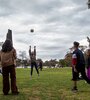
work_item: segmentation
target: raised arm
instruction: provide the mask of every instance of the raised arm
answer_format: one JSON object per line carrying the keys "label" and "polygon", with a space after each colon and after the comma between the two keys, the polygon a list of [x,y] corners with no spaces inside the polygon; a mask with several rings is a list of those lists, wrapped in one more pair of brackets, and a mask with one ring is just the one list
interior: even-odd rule
{"label": "raised arm", "polygon": [[34,46],[34,53],[36,56],[36,46]]}
{"label": "raised arm", "polygon": [[31,47],[30,45],[29,52],[29,56],[31,56]]}

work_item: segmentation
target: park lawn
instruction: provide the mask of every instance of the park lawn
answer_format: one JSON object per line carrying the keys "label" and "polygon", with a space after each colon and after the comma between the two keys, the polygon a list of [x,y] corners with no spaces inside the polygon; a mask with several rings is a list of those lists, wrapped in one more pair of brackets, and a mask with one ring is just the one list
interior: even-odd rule
{"label": "park lawn", "polygon": [[90,100],[90,85],[86,84],[85,81],[81,81],[78,83],[78,87],[79,89],[78,93],[72,93],[71,90],[72,85],[71,76],[71,68],[56,68],[52,69],[44,69],[42,70],[44,71],[40,72],[40,76],[38,77],[35,70],[34,71],[32,79],[30,77],[30,69],[16,69],[17,75],[17,83],[20,93],[18,96],[14,96],[10,94],[11,95],[5,96],[3,95],[2,90],[2,76],[0,76],[0,100]]}

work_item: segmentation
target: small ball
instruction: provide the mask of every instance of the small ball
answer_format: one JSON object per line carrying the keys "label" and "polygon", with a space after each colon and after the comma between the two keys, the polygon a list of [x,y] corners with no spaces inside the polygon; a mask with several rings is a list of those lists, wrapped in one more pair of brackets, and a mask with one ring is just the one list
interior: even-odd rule
{"label": "small ball", "polygon": [[31,29],[30,32],[34,32],[34,29]]}

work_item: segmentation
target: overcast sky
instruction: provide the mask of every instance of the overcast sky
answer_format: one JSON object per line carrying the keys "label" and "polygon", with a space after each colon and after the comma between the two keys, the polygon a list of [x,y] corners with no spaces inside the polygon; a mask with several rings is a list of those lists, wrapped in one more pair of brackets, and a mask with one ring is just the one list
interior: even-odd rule
{"label": "overcast sky", "polygon": [[[72,45],[73,41],[79,41],[81,44],[88,45],[86,37],[89,36],[90,36],[90,10],[88,9],[86,4],[88,0],[0,0],[0,41],[4,41],[6,36],[6,34],[8,29],[12,29],[13,32],[14,46],[17,50],[17,52],[21,51],[25,51],[28,52],[29,46],[30,45],[32,46],[36,45],[37,47],[37,58],[41,58],[44,60],[53,58],[53,59],[57,58],[56,59],[64,58],[64,57],[66,53]],[[31,31],[29,30],[33,28],[36,31],[33,33],[29,32]]]}

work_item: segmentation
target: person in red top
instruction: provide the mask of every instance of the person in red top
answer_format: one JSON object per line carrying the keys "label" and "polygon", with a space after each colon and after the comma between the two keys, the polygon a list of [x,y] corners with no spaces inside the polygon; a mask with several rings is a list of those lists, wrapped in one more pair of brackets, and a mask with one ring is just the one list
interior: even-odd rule
{"label": "person in red top", "polygon": [[73,80],[72,78],[73,82],[73,86],[72,91],[75,92],[78,90],[77,87],[77,82],[79,73],[81,73],[82,76],[84,80],[86,80],[87,83],[90,84],[90,81],[86,75],[85,68],[85,61],[84,56],[81,50],[77,49],[79,48],[79,43],[77,42],[75,42],[73,43],[74,47],[74,51],[72,57],[72,70]]}

